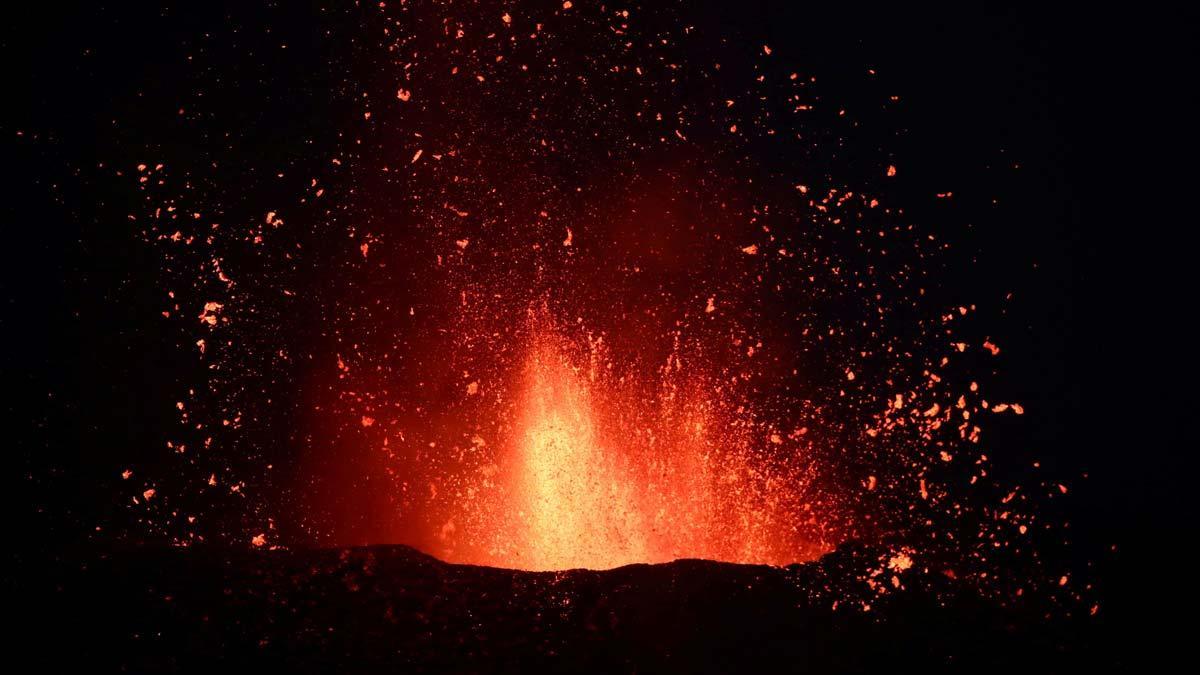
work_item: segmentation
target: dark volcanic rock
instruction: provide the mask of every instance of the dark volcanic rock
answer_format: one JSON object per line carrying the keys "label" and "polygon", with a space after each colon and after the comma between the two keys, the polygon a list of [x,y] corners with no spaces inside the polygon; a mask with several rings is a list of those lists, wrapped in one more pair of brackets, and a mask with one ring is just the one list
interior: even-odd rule
{"label": "dark volcanic rock", "polygon": [[686,560],[660,565],[633,565],[612,570],[535,573],[448,564],[401,545],[336,550],[235,551],[207,549],[139,550],[83,559],[65,557],[28,575],[20,636],[26,649],[50,662],[80,661],[100,670],[201,670],[220,663],[295,671],[476,671],[737,672],[749,669],[812,671],[912,670],[999,670],[1014,666],[1041,671],[1078,660],[1080,647],[1066,628],[986,603],[938,573],[907,572],[899,589],[884,575],[885,593],[870,589],[865,580],[887,557],[862,547],[847,546],[815,563],[782,568]]}

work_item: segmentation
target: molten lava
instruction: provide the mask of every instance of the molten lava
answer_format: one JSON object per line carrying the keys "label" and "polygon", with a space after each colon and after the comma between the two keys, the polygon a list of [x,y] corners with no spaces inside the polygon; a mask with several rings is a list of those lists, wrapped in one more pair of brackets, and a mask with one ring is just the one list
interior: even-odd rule
{"label": "molten lava", "polygon": [[745,562],[785,564],[814,557],[827,548],[798,535],[795,515],[802,484],[757,464],[753,446],[736,433],[712,434],[717,406],[680,397],[675,384],[655,399],[630,393],[600,367],[594,344],[588,368],[572,364],[568,342],[549,332],[538,332],[531,342],[516,400],[513,429],[498,461],[501,498],[460,517],[460,522],[476,522],[458,535],[491,543],[485,547],[459,539],[460,548],[446,556],[469,562],[525,569],[609,568],[637,562],[662,562],[686,557]]}
{"label": "molten lava", "polygon": [[532,356],[516,457],[519,479],[516,488],[524,522],[529,566],[544,569],[576,567],[606,568],[647,558],[648,544],[644,521],[635,504],[636,487],[600,442],[598,424],[587,387],[551,348],[538,348]]}
{"label": "molten lava", "polygon": [[[102,122],[123,129],[69,162],[71,177],[102,199],[63,211],[89,215],[82,249],[120,252],[130,269],[103,262],[66,287],[93,297],[71,325],[104,327],[94,345],[119,348],[137,385],[113,402],[162,400],[117,438],[121,456],[88,460],[125,508],[113,522],[95,522],[95,536],[188,546],[202,542],[268,549],[404,543],[448,561],[538,570],[703,558],[732,562],[786,564],[812,559],[844,542],[904,542],[921,570],[936,552],[956,578],[1004,579],[1015,556],[1042,566],[1035,540],[1064,541],[1066,526],[1038,505],[1068,490],[1026,451],[1004,452],[1023,439],[1012,377],[997,377],[1009,357],[1028,351],[1006,319],[1026,300],[973,247],[1010,240],[996,191],[1025,172],[991,162],[977,193],[950,174],[929,182],[936,164],[886,146],[909,125],[894,76],[801,44],[771,48],[691,3],[515,3],[482,10],[473,3],[380,2],[323,10],[319,42],[305,60],[265,58],[244,36],[268,35],[273,55],[282,35],[259,30],[260,12],[220,23],[233,33],[203,42],[237,68],[221,69],[213,52],[186,68],[157,107],[105,95]],[[56,136],[43,129],[20,139],[44,161]],[[199,92],[253,92],[261,106]],[[116,381],[107,365],[80,382]],[[972,222],[983,207],[994,231]],[[875,587],[895,588],[880,570]]]}

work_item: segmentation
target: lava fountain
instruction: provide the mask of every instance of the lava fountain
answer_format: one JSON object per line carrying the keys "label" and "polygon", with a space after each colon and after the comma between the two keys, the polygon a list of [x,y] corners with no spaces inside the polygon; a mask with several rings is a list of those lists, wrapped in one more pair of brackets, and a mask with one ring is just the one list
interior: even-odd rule
{"label": "lava fountain", "polygon": [[648,544],[642,515],[635,505],[636,487],[600,442],[598,424],[587,386],[549,345],[536,347],[530,358],[516,460],[519,478],[516,488],[522,506],[530,566],[539,568],[608,567],[646,558]]}
{"label": "lava fountain", "polygon": [[[755,452],[749,438],[732,432],[713,434],[713,428],[720,425],[718,406],[697,396],[682,396],[680,383],[667,380],[655,396],[633,387],[632,376],[612,377],[601,340],[589,345],[586,363],[573,362],[571,342],[547,328],[534,330],[520,374],[511,430],[497,460],[499,500],[470,502],[473,510],[458,514],[458,522],[475,524],[457,532],[457,552],[446,555],[461,561],[525,569],[609,568],[639,562],[660,562],[689,557],[745,562],[785,564],[817,556],[828,548],[801,535],[796,525],[803,478],[769,470]],[[481,549],[478,540],[491,542]]]}
{"label": "lava fountain", "polygon": [[[1011,352],[997,345],[1026,332],[1001,323],[1023,300],[970,243],[1008,241],[997,191],[1021,163],[986,163],[988,180],[975,191],[923,158],[885,149],[908,123],[893,75],[797,42],[772,48],[718,17],[668,1],[627,9],[593,2],[484,9],[462,3],[380,3],[321,12],[328,35],[313,42],[310,16],[297,24],[320,50],[304,60],[264,58],[246,34],[278,35],[220,19],[233,33],[202,41],[206,51],[157,107],[113,99],[98,120],[119,127],[106,154],[89,149],[69,167],[75,177],[93,163],[97,219],[86,231],[134,267],[97,265],[78,289],[111,282],[74,324],[111,327],[96,344],[118,347],[145,386],[113,402],[162,399],[161,409],[128,431],[138,451],[99,464],[124,508],[121,522],[98,522],[94,534],[186,546],[223,543],[263,549],[406,544],[450,562],[530,570],[594,569],[688,558],[781,565],[811,560],[845,542],[903,542],[916,567],[993,582],[1015,557],[1041,564],[1035,543],[1066,538],[1038,504],[1068,491],[1023,449],[1000,462],[1006,445],[1022,442],[1013,385],[998,373]],[[233,76],[269,106],[215,102]],[[868,579],[874,589],[899,588],[883,565]],[[211,64],[220,51],[241,65],[227,73]],[[985,233],[974,208],[999,228]],[[21,143],[55,138],[38,130]],[[1054,588],[1072,588],[1060,572]]]}

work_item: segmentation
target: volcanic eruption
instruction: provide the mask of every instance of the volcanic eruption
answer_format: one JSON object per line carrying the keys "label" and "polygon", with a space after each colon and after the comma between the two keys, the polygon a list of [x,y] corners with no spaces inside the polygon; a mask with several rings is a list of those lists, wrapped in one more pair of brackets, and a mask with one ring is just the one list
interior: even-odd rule
{"label": "volcanic eruption", "polygon": [[[804,507],[794,499],[802,494],[803,476],[774,473],[735,432],[713,436],[719,407],[675,381],[680,362],[675,355],[657,374],[660,383],[651,395],[629,380],[635,376],[613,377],[602,339],[592,343],[578,364],[570,358],[581,350],[573,349],[541,314],[532,312],[527,351],[514,392],[512,419],[495,464],[475,475],[479,483],[464,487],[478,496],[494,487],[494,496],[473,501],[450,522],[467,524],[465,532],[452,528],[441,537],[449,543],[459,537],[480,537],[483,545],[467,540],[463,559],[473,562],[526,569],[609,568],[636,562],[659,562],[688,558],[785,564],[808,558],[821,551],[821,543],[803,540],[797,514],[786,509]],[[460,556],[451,543],[450,559]]]}
{"label": "volcanic eruption", "polygon": [[[164,256],[156,273],[169,290],[160,318],[178,324],[180,347],[197,366],[173,404],[180,425],[165,442],[181,467],[131,479],[133,513],[180,545],[223,539],[272,546],[404,543],[451,561],[534,570],[596,568],[693,558],[784,565],[812,559],[846,541],[899,537],[926,554],[975,557],[950,542],[969,537],[1006,539],[1032,519],[1022,490],[991,477],[992,456],[980,444],[989,418],[1024,411],[1012,397],[994,402],[980,371],[1002,355],[988,330],[994,311],[938,292],[935,270],[954,261],[938,230],[908,216],[898,161],[882,152],[863,158],[838,150],[859,132],[814,73],[768,45],[737,47],[712,26],[698,32],[665,13],[562,7],[542,18],[402,6],[374,8],[364,21],[379,41],[345,77],[351,108],[335,133],[262,181],[227,190],[227,170],[260,175],[252,156],[230,169],[176,165],[169,157],[138,163],[130,173],[140,198],[132,215],[146,247]],[[991,517],[992,502],[1009,495],[1003,520]]]}
{"label": "volcanic eruption", "polygon": [[[71,320],[90,331],[79,376],[88,402],[71,407],[99,479],[66,483],[57,464],[47,480],[79,487],[104,508],[75,510],[95,554],[85,565],[66,564],[58,589],[79,587],[116,607],[129,595],[132,619],[112,624],[111,645],[164,644],[164,663],[216,645],[214,654],[264,653],[311,668],[366,652],[363,663],[469,670],[508,648],[627,671],[647,662],[667,669],[733,669],[719,645],[737,644],[740,655],[839,646],[833,660],[856,662],[857,643],[894,629],[898,646],[917,636],[1011,635],[994,628],[1100,612],[1089,574],[1048,553],[1068,544],[1073,530],[1063,507],[1080,473],[1040,460],[1049,394],[1026,385],[1013,363],[1036,371],[1040,336],[1025,329],[1028,298],[1050,289],[1008,228],[1033,209],[1006,205],[1023,164],[1002,151],[966,170],[906,139],[934,104],[910,108],[906,82],[926,73],[860,55],[870,43],[772,32],[769,22],[747,22],[739,6],[674,3],[353,2],[339,7],[193,10],[207,17],[201,29],[164,9],[174,32],[158,41],[167,78],[156,69],[106,93],[93,155],[70,165],[71,180],[91,182],[70,207],[93,219],[80,241],[81,298]],[[972,621],[903,622],[949,608]],[[942,82],[910,97],[943,101]]]}

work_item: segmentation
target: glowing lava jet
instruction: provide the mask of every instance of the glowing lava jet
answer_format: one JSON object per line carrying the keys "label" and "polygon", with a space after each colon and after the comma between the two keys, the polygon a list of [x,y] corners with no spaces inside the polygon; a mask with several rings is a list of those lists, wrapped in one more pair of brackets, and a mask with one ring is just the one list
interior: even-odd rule
{"label": "glowing lava jet", "polygon": [[660,562],[689,557],[733,561],[784,564],[806,559],[826,550],[797,534],[786,495],[800,496],[799,484],[757,466],[748,440],[730,432],[709,438],[716,414],[711,404],[683,399],[675,385],[657,397],[633,395],[607,374],[593,344],[589,367],[572,364],[568,342],[549,332],[535,334],[524,367],[510,439],[502,452],[499,485],[504,494],[499,503],[481,502],[477,510],[458,519],[478,525],[458,534],[471,540],[454,556],[466,562],[538,570],[578,568],[600,569],[641,562]]}
{"label": "glowing lava jet", "polygon": [[559,569],[569,567],[606,568],[637,560],[647,560],[649,550],[643,522],[635,501],[635,489],[612,455],[603,449],[589,391],[583,382],[550,346],[537,347],[530,360],[518,454],[519,474],[516,492],[521,503],[529,555],[528,566],[541,569]]}

